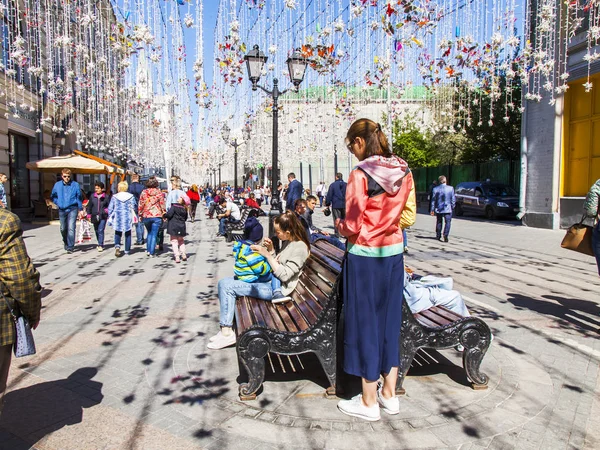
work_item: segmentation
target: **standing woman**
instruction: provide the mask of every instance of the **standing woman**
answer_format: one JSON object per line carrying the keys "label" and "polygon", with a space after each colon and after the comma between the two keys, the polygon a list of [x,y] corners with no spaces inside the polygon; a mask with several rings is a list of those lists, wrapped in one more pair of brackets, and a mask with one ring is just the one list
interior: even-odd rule
{"label": "standing woman", "polygon": [[95,192],[91,195],[88,203],[86,207],[88,220],[90,220],[94,227],[98,244],[97,249],[99,252],[103,252],[105,227],[108,217],[109,199],[107,195],[104,191],[104,184],[99,181],[95,183]]}
{"label": "standing woman", "polygon": [[131,246],[131,232],[134,222],[134,217],[137,219],[135,212],[136,202],[134,195],[128,192],[128,184],[125,180],[118,184],[118,193],[113,196],[110,201],[108,213],[112,223],[112,226],[115,232],[114,243],[115,241],[115,256],[119,257],[122,255],[121,248],[121,240],[124,232],[125,234],[125,255],[129,254]]}
{"label": "standing woman", "polygon": [[197,185],[193,184],[189,190],[188,189],[187,195],[189,199],[191,204],[190,209],[190,214],[191,222],[194,222],[196,213],[197,206],[200,201],[200,196],[199,191]]}
{"label": "standing woman", "polygon": [[599,275],[600,275],[600,179],[598,179],[594,185],[590,189],[586,197],[586,201],[584,205],[585,212],[588,217],[594,218],[594,225],[592,237],[593,248],[596,258]]}
{"label": "standing woman", "polygon": [[148,233],[146,244],[147,244],[147,256],[155,256],[155,249],[158,233],[162,223],[162,218],[165,213],[165,198],[163,193],[159,188],[159,183],[155,176],[151,176],[146,184],[146,188],[140,196],[138,209],[140,220],[143,220],[144,224]]}
{"label": "standing woman", "polygon": [[[367,119],[359,119],[352,124],[346,136],[346,147],[360,162],[351,172],[347,185],[346,200],[346,218],[336,220],[336,226],[340,233],[347,238],[348,253],[343,268],[343,297],[345,316],[344,343],[344,370],[348,373],[362,378],[362,393],[349,400],[339,401],[338,407],[342,413],[371,421],[380,420],[380,406],[389,414],[399,414],[399,402],[395,395],[399,361],[399,338],[401,323],[404,273],[403,260],[404,245],[400,221],[404,227],[414,223],[415,197],[413,178],[405,161],[392,154],[386,137],[379,124]],[[380,374],[384,379],[383,385],[378,388]]]}

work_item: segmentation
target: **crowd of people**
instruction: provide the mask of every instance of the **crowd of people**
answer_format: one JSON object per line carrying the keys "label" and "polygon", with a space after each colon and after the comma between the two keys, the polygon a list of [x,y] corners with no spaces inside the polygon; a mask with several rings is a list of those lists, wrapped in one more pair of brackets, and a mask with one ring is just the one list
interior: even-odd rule
{"label": "crowd of people", "polygon": [[[346,133],[346,148],[359,160],[346,183],[339,172],[329,188],[321,181],[313,196],[292,173],[272,191],[268,188],[237,190],[227,186],[198,188],[194,185],[185,193],[178,178],[173,176],[168,196],[159,187],[158,179],[150,177],[144,185],[135,174],[131,184],[121,181],[114,196],[107,192],[102,182],[95,183],[94,190],[85,200],[79,184],[72,179],[71,170],[64,169],[50,196],[58,208],[61,234],[66,252],[73,253],[75,243],[75,226],[77,219],[91,222],[95,232],[98,251],[104,251],[106,225],[114,229],[115,257],[129,254],[134,228],[137,246],[146,243],[146,252],[151,258],[162,248],[165,230],[169,235],[175,263],[186,261],[186,222],[196,220],[198,203],[205,205],[208,219],[219,219],[217,235],[225,235],[226,225],[241,220],[241,207],[261,211],[268,205],[279,213],[273,219],[274,236],[265,237],[263,227],[255,215],[248,216],[243,229],[243,239],[233,245],[233,276],[218,281],[219,331],[209,339],[208,349],[218,350],[235,345],[235,303],[238,296],[250,296],[275,303],[289,302],[316,239],[325,239],[345,252],[341,279],[345,319],[343,333],[344,371],[361,379],[361,393],[349,399],[340,400],[337,407],[342,413],[370,421],[380,420],[382,411],[392,415],[399,413],[399,401],[395,394],[399,362],[399,344],[403,298],[414,313],[440,304],[463,316],[468,316],[469,312],[459,292],[454,290],[451,278],[420,277],[405,266],[406,230],[416,221],[416,200],[414,180],[407,163],[392,152],[386,136],[379,124],[367,119],[358,119]],[[16,303],[33,328],[39,323],[40,293],[39,274],[27,256],[18,219],[4,208],[0,209],[0,289],[7,303]],[[430,193],[430,214],[437,216],[436,238],[448,242],[455,192],[442,175]],[[10,363],[14,334],[8,309],[0,303],[0,411]],[[593,240],[600,272],[600,186],[599,179],[589,192],[585,205],[586,214],[594,218]],[[314,226],[313,217],[318,204],[325,215],[332,215],[334,234]],[[281,251],[276,252],[275,237],[283,244]],[[7,204],[0,189],[0,206]]]}

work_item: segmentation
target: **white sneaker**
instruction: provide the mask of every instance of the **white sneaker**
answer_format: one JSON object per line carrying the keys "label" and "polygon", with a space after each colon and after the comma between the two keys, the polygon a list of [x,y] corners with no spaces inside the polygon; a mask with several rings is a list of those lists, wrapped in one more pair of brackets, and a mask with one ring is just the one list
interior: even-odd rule
{"label": "white sneaker", "polygon": [[377,397],[378,403],[386,414],[394,415],[399,414],[400,411],[399,400],[397,396],[387,399],[383,396],[382,391],[382,386],[380,385],[377,391]]}
{"label": "white sneaker", "polygon": [[235,345],[236,341],[235,333],[233,333],[228,336],[222,335],[211,342],[206,346],[210,349],[220,349]]}
{"label": "white sneaker", "polygon": [[211,342],[215,341],[215,340],[220,338],[222,335],[222,333],[220,329],[219,332],[215,335],[209,338],[209,342]]}
{"label": "white sneaker", "polygon": [[357,417],[369,421],[376,421],[380,420],[380,409],[378,404],[371,407],[365,405],[362,400],[362,394],[359,394],[349,400],[342,400],[338,402],[338,409],[343,413],[347,415]]}

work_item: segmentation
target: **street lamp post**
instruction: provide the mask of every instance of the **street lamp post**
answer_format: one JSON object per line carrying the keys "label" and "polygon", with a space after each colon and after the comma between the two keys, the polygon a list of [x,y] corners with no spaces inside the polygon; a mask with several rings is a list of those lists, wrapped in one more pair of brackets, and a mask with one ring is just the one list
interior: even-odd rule
{"label": "street lamp post", "polygon": [[238,179],[237,174],[237,170],[238,166],[237,161],[238,147],[250,141],[250,127],[245,127],[243,131],[245,140],[238,143],[237,137],[230,141],[230,129],[228,125],[224,124],[221,130],[223,140],[228,144],[234,147],[234,195],[237,190],[237,181]]}
{"label": "street lamp post", "polygon": [[[259,49],[259,45],[254,45],[252,50],[247,53],[244,57],[247,67],[249,78],[252,83],[252,90],[256,91],[258,87],[273,99],[273,129],[271,185],[271,189],[273,194],[277,193],[278,175],[278,100],[279,96],[284,94],[289,90],[280,91],[278,85],[278,78],[273,78],[273,89],[270,90],[258,84],[264,64],[266,63],[268,58]],[[286,62],[288,66],[289,75],[296,91],[303,80],[308,62],[296,49]],[[273,236],[273,223],[271,219],[269,222],[269,236]],[[274,207],[272,201],[270,215],[273,216],[278,209]]]}

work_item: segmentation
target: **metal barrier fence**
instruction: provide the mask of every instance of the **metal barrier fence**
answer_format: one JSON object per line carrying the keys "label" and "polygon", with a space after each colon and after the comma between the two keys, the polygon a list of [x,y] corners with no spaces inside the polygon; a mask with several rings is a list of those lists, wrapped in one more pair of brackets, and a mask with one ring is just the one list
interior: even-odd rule
{"label": "metal barrier fence", "polygon": [[447,165],[434,167],[411,169],[414,177],[417,192],[426,192],[433,181],[437,179],[440,175],[445,175],[448,180],[448,184],[454,186],[462,182],[475,181],[484,181],[488,179],[493,182],[498,182],[507,184],[514,188],[518,193],[520,186],[520,165],[519,161],[501,161],[499,162],[490,162],[474,164],[458,165]]}

